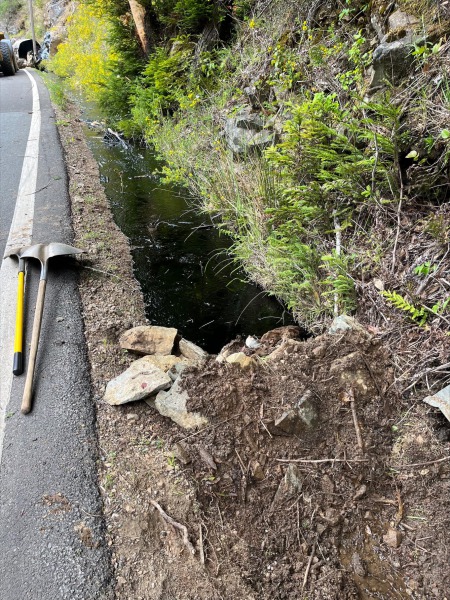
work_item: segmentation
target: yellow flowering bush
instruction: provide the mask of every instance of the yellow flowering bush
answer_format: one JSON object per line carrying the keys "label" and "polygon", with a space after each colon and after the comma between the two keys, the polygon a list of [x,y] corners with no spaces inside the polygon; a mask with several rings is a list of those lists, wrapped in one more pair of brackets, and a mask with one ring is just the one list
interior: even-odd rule
{"label": "yellow flowering bush", "polygon": [[81,91],[89,100],[97,100],[102,89],[106,84],[111,68],[117,57],[107,42],[107,38],[109,31],[109,21],[102,13],[100,8],[94,5],[81,4],[69,20],[68,35],[67,40],[58,46],[58,52],[51,62],[50,69],[58,75],[66,79],[71,88]]}

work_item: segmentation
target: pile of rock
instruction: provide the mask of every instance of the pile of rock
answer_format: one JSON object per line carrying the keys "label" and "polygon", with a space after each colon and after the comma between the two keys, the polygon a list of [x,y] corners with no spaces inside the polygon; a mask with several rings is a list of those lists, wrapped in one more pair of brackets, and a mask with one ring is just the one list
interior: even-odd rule
{"label": "pile of rock", "polygon": [[188,413],[186,409],[187,394],[181,390],[178,379],[183,370],[187,367],[201,364],[209,356],[204,350],[178,335],[177,329],[157,326],[137,326],[123,333],[119,341],[121,348],[144,356],[133,362],[130,367],[117,377],[109,382],[106,388],[104,399],[108,404],[119,405],[140,400],[144,400],[159,411],[162,415],[167,416],[183,427],[198,427],[208,423],[205,418],[195,413]]}
{"label": "pile of rock", "polygon": [[[117,377],[109,382],[106,388],[104,400],[113,406],[143,400],[162,415],[168,417],[183,428],[200,428],[208,425],[208,419],[199,413],[186,410],[189,398],[187,391],[183,389],[180,376],[187,367],[201,367],[209,356],[204,350],[179,336],[177,329],[157,326],[141,326],[130,329],[121,335],[119,342],[121,347],[126,350],[145,355],[132,363],[130,367]],[[224,346],[215,359],[219,363],[227,363],[232,367],[253,371],[260,361],[268,362],[277,360],[299,351],[302,345],[300,327],[289,325],[270,330],[259,338],[248,336],[246,340],[237,339]],[[272,435],[294,434],[306,427],[312,427],[318,418],[310,398],[311,394],[308,390],[294,406],[279,415],[273,425]],[[344,359],[338,359],[330,366],[330,372],[338,372],[346,385],[351,385],[363,394],[368,390],[360,370],[348,368]],[[367,331],[351,317],[343,315],[334,319],[328,333],[336,336],[348,330],[358,331],[363,335],[368,335]],[[312,353],[320,359],[321,348],[319,344]],[[345,357],[352,360],[354,353]]]}

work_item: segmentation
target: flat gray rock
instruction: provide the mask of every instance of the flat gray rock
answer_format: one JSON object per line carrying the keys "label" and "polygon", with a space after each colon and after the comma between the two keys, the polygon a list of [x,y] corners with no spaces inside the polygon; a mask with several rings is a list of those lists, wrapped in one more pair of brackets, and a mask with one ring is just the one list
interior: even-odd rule
{"label": "flat gray rock", "polygon": [[338,316],[334,318],[328,331],[328,334],[332,335],[336,335],[344,332],[350,330],[358,331],[367,335],[369,335],[365,328],[353,318],[350,316],[344,314]]}
{"label": "flat gray rock", "polygon": [[154,405],[160,414],[169,418],[182,427],[187,429],[206,426],[208,422],[207,419],[198,413],[187,411],[186,406],[189,397],[187,392],[181,389],[179,380],[176,380],[169,392],[160,391],[156,397]]}
{"label": "flat gray rock", "polygon": [[119,376],[109,382],[106,388],[104,399],[109,405],[119,405],[144,399],[161,390],[169,388],[172,382],[169,376],[162,370],[153,364],[152,357],[144,357],[133,362],[131,366]]}

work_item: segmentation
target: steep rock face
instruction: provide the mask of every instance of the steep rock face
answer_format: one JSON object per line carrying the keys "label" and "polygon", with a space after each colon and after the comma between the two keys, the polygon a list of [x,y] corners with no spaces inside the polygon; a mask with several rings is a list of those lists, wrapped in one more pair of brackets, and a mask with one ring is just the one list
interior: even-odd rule
{"label": "steep rock face", "polygon": [[77,3],[69,0],[52,0],[45,4],[43,18],[44,27],[51,32],[50,55],[54,55],[56,53],[58,45],[63,42],[67,35],[67,19],[74,13]]}
{"label": "steep rock face", "polygon": [[69,6],[70,6],[72,11],[74,3],[69,0],[52,0],[45,4],[44,13],[44,24],[48,27],[52,27],[54,26],[63,19],[66,19],[68,15],[66,13]]}

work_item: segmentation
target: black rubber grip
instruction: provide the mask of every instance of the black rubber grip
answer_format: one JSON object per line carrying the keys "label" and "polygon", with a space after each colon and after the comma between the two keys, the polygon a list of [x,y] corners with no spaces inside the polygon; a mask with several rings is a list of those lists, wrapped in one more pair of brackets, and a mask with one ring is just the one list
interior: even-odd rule
{"label": "black rubber grip", "polygon": [[15,354],[14,352],[13,370],[13,374],[16,375],[20,375],[22,374],[24,370],[23,365],[23,353],[21,352],[16,352]]}

